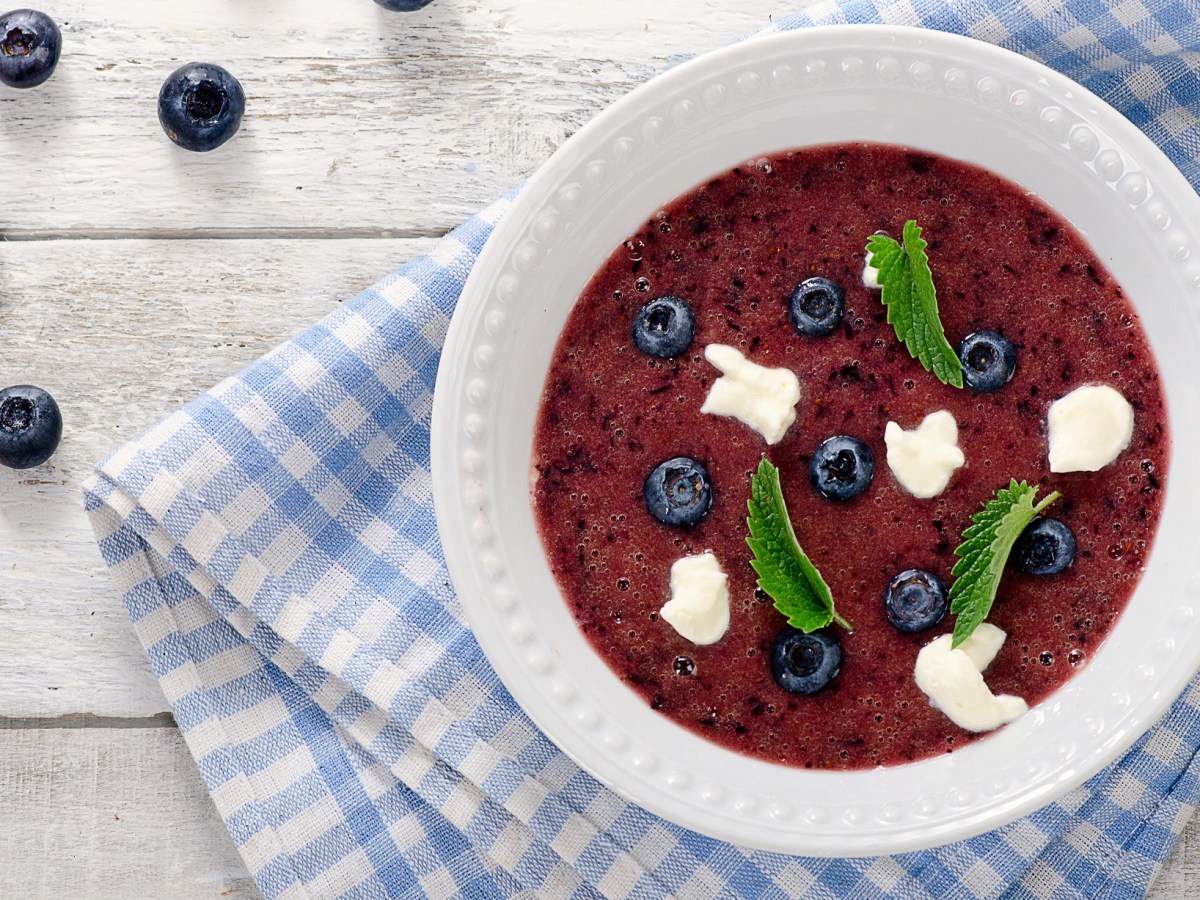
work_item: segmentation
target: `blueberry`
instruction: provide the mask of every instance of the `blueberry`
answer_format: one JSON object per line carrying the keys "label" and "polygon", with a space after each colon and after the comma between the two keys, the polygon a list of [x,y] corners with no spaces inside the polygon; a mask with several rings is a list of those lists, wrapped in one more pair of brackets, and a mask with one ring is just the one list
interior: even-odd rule
{"label": "blueberry", "polygon": [[810,465],[810,483],[825,498],[836,501],[850,500],[865,491],[872,479],[875,465],[873,453],[863,441],[846,435],[837,435],[827,439],[818,446],[813,455]]}
{"label": "blueberry", "polygon": [[979,331],[968,336],[960,344],[958,354],[963,367],[964,382],[967,387],[978,392],[994,392],[1010,381],[1016,368],[1016,352],[1011,342],[995,331]]}
{"label": "blueberry", "polygon": [[228,141],[239,129],[245,107],[245,95],[239,82],[223,67],[205,63],[190,63],[175,70],[164,82],[159,92],[158,105],[159,120],[167,136],[181,148],[198,152],[210,151]]}
{"label": "blueberry", "polygon": [[0,83],[16,88],[30,88],[41,84],[49,78],[58,63],[61,49],[61,34],[54,21],[42,12],[29,9],[19,9],[0,15]]}
{"label": "blueberry", "polygon": [[1070,566],[1076,555],[1076,541],[1071,529],[1064,523],[1054,518],[1040,517],[1024,529],[1014,548],[1017,565],[1020,570],[1032,575],[1048,575],[1060,573]]}
{"label": "blueberry", "polygon": [[816,337],[826,337],[835,331],[842,319],[845,307],[843,290],[839,285],[823,277],[812,277],[800,283],[790,298],[789,310],[792,325],[799,333]]}
{"label": "blueberry", "polygon": [[62,433],[62,420],[59,407],[50,394],[38,387],[27,385],[19,385],[0,390],[0,465],[16,469],[25,469],[42,464],[53,454],[59,443]]}
{"label": "blueberry", "polygon": [[644,496],[648,510],[653,517],[664,524],[685,527],[694,525],[708,514],[714,494],[707,469],[701,463],[686,457],[677,457],[663,462],[656,467],[647,478],[644,485]]}
{"label": "blueberry", "polygon": [[777,684],[786,691],[801,694],[814,694],[829,684],[838,673],[842,662],[843,652],[839,640],[830,628],[821,629],[807,634],[791,626],[786,626],[774,639],[770,652],[770,662],[772,674]]}
{"label": "blueberry", "polygon": [[904,633],[914,633],[926,630],[942,620],[949,608],[949,599],[943,582],[933,573],[918,569],[908,569],[896,575],[888,585],[884,599],[885,612],[888,620],[896,629]]}
{"label": "blueberry", "polygon": [[386,9],[394,11],[416,11],[428,5],[433,0],[375,0],[375,2]]}
{"label": "blueberry", "polygon": [[695,334],[695,316],[689,304],[683,299],[672,296],[663,296],[649,302],[640,310],[633,323],[632,338],[638,349],[644,353],[658,357],[671,358],[680,355],[690,346]]}

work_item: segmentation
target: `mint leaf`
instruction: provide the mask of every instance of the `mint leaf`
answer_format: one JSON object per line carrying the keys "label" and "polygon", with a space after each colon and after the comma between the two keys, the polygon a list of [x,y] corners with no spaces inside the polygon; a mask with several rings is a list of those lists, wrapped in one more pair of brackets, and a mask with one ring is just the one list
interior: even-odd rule
{"label": "mint leaf", "polygon": [[775,608],[786,617],[789,624],[802,631],[809,633],[835,622],[850,632],[853,627],[836,613],[830,589],[797,541],[781,490],[779,470],[764,456],[751,480],[747,542],[753,554],[751,565],[758,575],[758,586],[772,598]]}
{"label": "mint leaf", "polygon": [[963,541],[954,551],[959,558],[952,570],[955,580],[950,590],[951,612],[957,616],[952,641],[952,648],[957,647],[967,639],[987,616],[994,602],[1004,568],[1014,545],[1022,532],[1032,520],[1061,495],[1054,491],[1035,506],[1033,501],[1040,487],[1014,481],[1006,488],[999,489],[993,498],[984,502],[982,510],[972,516],[972,524],[963,532]]}
{"label": "mint leaf", "polygon": [[865,247],[870,254],[869,265],[878,270],[878,279],[882,287],[882,301],[887,308],[887,322],[892,324],[898,338],[927,371],[931,371],[944,383],[959,388],[963,386],[962,366],[956,351],[947,341],[939,315],[935,288],[925,250],[927,243],[921,236],[922,230],[914,220],[908,220],[903,229],[903,244],[885,235],[871,235]]}

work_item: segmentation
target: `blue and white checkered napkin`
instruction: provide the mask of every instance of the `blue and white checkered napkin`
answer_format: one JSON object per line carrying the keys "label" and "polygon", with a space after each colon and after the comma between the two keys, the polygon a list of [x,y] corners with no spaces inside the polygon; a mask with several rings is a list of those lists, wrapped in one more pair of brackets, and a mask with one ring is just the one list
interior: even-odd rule
{"label": "blue and white checkered napkin", "polygon": [[[797,896],[1135,896],[1145,891],[1200,798],[1200,680],[1126,757],[1063,799],[1008,827],[938,850],[876,859],[822,860],[748,851],[691,833],[631,805],[581,771],[532,726],[497,680],[466,627],[448,578],[435,530],[429,467],[430,410],[440,347],[464,280],[505,204],[500,202],[444,239],[436,248],[102,462],[86,497],[99,543],[211,794],[251,872],[267,897],[501,896],[772,897]],[[781,19],[774,30],[837,22],[895,22],[964,33],[1031,55],[1077,79],[1123,111],[1165,149],[1194,184],[1200,184],[1200,30],[1196,3],[1163,0],[1007,0],[849,0]]]}

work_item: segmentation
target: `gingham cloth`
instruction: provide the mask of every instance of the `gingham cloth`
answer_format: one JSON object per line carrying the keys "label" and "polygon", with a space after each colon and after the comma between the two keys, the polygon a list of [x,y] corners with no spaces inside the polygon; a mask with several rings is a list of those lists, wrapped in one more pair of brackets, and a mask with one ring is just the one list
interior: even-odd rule
{"label": "gingham cloth", "polygon": [[[1200,798],[1200,680],[1125,758],[1058,802],[994,832],[933,851],[870,859],[812,859],[749,851],[689,832],[629,804],[585,774],[531,725],[493,674],[461,616],[436,537],[429,470],[430,411],[440,346],[465,278],[506,203],[501,201],[331,316],[101,462],[85,497],[101,548],[213,799],[262,892],[269,897],[501,896],[730,897],[1135,896],[1144,893]],[[1161,145],[1195,185],[1200,179],[1200,130],[1195,112],[1200,64],[1200,6],[1167,0],[997,2],[852,0],[780,18],[771,30],[838,22],[893,22],[965,33],[1032,56],[1079,80],[1121,110]]]}

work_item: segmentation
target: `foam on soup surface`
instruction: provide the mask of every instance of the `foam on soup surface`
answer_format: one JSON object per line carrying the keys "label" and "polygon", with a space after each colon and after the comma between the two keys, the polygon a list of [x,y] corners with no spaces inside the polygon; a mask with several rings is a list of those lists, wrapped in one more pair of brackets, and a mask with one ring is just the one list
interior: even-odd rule
{"label": "foam on soup surface", "polygon": [[[1064,495],[1048,512],[1069,525],[1079,542],[1075,561],[1063,574],[1037,577],[1007,568],[989,620],[1010,635],[985,675],[991,690],[1039,703],[1088,661],[1122,612],[1144,567],[1161,509],[1169,446],[1164,402],[1154,359],[1132,305],[1077,232],[1033,195],[991,173],[959,162],[884,145],[839,145],[797,150],[724,173],[665,206],[610,256],[580,297],[561,335],[545,387],[535,439],[533,505],[552,569],[583,633],[620,679],[655,709],[684,727],[735,751],[793,766],[838,770],[890,765],[946,753],[980,737],[953,725],[914,684],[913,669],[919,648],[954,626],[952,615],[922,634],[901,634],[884,617],[883,594],[891,578],[910,567],[931,570],[950,586],[955,547],[980,504],[1013,477]],[[831,587],[838,612],[855,626],[839,633],[845,657],[831,685],[808,697],[783,691],[772,677],[767,656],[785,621],[758,587],[745,540],[750,476],[765,453],[778,467],[797,538]],[[910,357],[887,322],[879,294],[862,284],[865,240],[879,230],[898,236],[908,218],[922,225],[946,334],[953,346],[973,331],[999,331],[1017,347],[1017,368],[1011,382],[991,394],[946,386]],[[1051,474],[1047,457],[1047,410],[1053,401],[1090,382],[1111,385],[1130,401],[1136,418],[1131,446],[1098,473]],[[795,422],[774,446],[738,420],[699,412],[718,371],[704,356],[709,344],[729,344],[757,364],[795,371],[802,389]],[[954,414],[966,463],[934,499],[915,499],[888,470],[883,434],[889,420],[911,430],[928,414],[945,409]],[[697,647],[660,618],[677,558],[712,551],[728,576],[731,624],[719,642]],[[713,497],[708,515],[691,527],[665,526],[648,513],[642,486],[656,464],[678,455],[701,461],[711,474]],[[876,475],[863,495],[839,504],[824,498],[809,484],[809,461],[822,440],[842,433],[863,440],[876,456]],[[695,337],[685,352],[669,360],[641,352],[630,337],[634,318],[648,301],[663,296],[683,297],[695,312]],[[814,275],[831,279],[845,290],[845,316],[832,336],[800,335],[789,322],[788,301],[798,283]]]}

